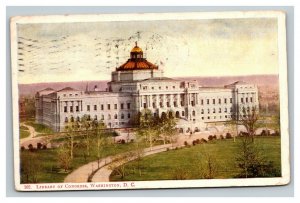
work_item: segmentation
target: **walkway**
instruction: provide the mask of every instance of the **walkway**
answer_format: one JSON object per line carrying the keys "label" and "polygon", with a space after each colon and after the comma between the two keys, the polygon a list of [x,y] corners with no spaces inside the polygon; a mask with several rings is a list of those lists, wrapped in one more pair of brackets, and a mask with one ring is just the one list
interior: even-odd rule
{"label": "walkway", "polygon": [[[112,170],[108,169],[110,168],[110,164],[112,164],[114,159],[120,155],[114,155],[116,156],[111,156],[104,158],[99,161],[99,169],[98,166],[98,161],[94,161],[82,166],[75,170],[71,173],[65,178],[64,182],[70,182],[74,183],[87,182],[90,176],[92,177],[92,182],[107,182],[109,181],[109,177],[112,171]],[[147,156],[153,154],[162,152],[167,150],[167,148],[172,149],[172,144],[169,144],[165,145],[153,146],[151,151],[150,148],[145,148],[143,156]],[[126,162],[119,162],[118,164],[120,165]],[[135,159],[136,158],[132,158],[130,161]]]}

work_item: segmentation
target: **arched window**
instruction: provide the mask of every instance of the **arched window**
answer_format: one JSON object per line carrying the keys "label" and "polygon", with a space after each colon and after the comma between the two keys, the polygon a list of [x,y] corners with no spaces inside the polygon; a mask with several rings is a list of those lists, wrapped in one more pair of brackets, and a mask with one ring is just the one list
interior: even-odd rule
{"label": "arched window", "polygon": [[111,119],[111,115],[109,113],[108,115],[108,120],[110,120]]}
{"label": "arched window", "polygon": [[124,114],[122,113],[121,115],[121,119],[124,119]]}
{"label": "arched window", "polygon": [[127,116],[129,119],[131,116],[131,114],[129,112]]}
{"label": "arched window", "polygon": [[204,114],[204,109],[201,109],[201,114]]}
{"label": "arched window", "polygon": [[74,122],[74,118],[75,117],[71,116],[71,122]]}
{"label": "arched window", "polygon": [[216,113],[216,109],[214,107],[213,109],[213,113]]}
{"label": "arched window", "polygon": [[220,109],[219,107],[219,113],[223,112],[222,111],[221,107]]}
{"label": "arched window", "polygon": [[195,111],[193,109],[192,114],[194,117],[195,115]]}
{"label": "arched window", "polygon": [[65,117],[65,121],[67,124],[68,121],[68,117]]}
{"label": "arched window", "polygon": [[118,117],[116,113],[114,116],[114,119],[117,119]]}
{"label": "arched window", "polygon": [[227,113],[227,108],[226,109],[225,107],[224,112]]}
{"label": "arched window", "polygon": [[81,117],[77,116],[76,121],[79,122],[80,122],[80,118]]}

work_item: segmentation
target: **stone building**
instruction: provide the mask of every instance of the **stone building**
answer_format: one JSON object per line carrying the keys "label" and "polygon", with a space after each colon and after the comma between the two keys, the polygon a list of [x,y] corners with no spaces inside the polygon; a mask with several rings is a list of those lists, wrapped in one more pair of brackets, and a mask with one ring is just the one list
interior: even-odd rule
{"label": "stone building", "polygon": [[136,45],[131,51],[128,61],[113,71],[111,80],[108,84],[107,91],[98,91],[97,86],[91,91],[76,90],[70,87],[65,88],[57,91],[49,88],[40,91],[36,93],[36,121],[50,127],[55,131],[63,131],[66,123],[81,119],[85,114],[91,119],[101,120],[110,128],[121,128],[130,127],[130,121],[133,116],[145,109],[151,110],[154,115],[160,115],[172,111],[178,119],[177,126],[180,132],[200,131],[204,130],[207,123],[216,122],[223,122],[231,119],[232,115],[244,108],[248,111],[258,107],[258,90],[256,85],[247,83],[240,81],[221,87],[200,87],[196,81],[182,81],[175,79],[164,77],[163,72],[159,67],[149,62],[144,58],[142,49]]}

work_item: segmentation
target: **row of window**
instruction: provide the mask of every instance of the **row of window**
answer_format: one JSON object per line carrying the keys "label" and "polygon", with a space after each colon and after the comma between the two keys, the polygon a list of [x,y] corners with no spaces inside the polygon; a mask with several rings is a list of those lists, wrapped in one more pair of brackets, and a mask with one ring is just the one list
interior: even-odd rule
{"label": "row of window", "polygon": [[[120,119],[125,119],[125,116],[128,120],[129,119],[131,118],[131,114],[129,112],[126,116],[123,112],[121,115],[120,113]],[[77,115],[76,120],[72,115],[70,118],[70,122],[74,122],[75,120],[79,122],[80,121],[81,121],[80,117],[78,116]],[[107,120],[111,120],[112,119],[112,115],[110,114],[107,115]],[[118,114],[114,114],[113,118],[115,119],[119,119],[118,116]],[[103,115],[102,114],[100,119],[102,120],[105,120],[105,116]],[[65,117],[65,122],[69,122],[69,118],[67,117]],[[98,118],[96,114],[93,119],[94,120],[98,120]],[[86,120],[90,120],[92,119],[90,115],[88,115],[88,119]]]}
{"label": "row of window", "polygon": [[[79,112],[79,106],[75,106],[75,109],[73,109],[73,106],[70,106],[69,109],[70,112],[74,112],[74,110],[77,112]],[[121,110],[125,109],[125,104],[123,103],[120,104],[120,108]],[[91,111],[91,105],[87,105],[86,107],[86,111]],[[93,110],[96,111],[97,111],[98,107],[98,105],[93,105]],[[101,104],[100,107],[101,110],[105,110],[105,105],[103,104]],[[131,104],[129,103],[126,104],[127,109],[131,109]],[[64,106],[64,112],[68,112],[68,106]],[[111,108],[111,104],[107,104],[107,110],[110,110]],[[114,104],[114,109],[117,110],[118,108],[118,104]]]}
{"label": "row of window", "polygon": [[[144,90],[148,90],[148,86],[143,86],[142,89]],[[176,89],[176,86],[170,86],[170,89]],[[153,86],[152,85],[151,89],[154,90],[157,88]],[[162,88],[162,86],[158,86],[158,89],[161,90]],[[168,90],[169,88],[169,86],[165,86],[165,89]]]}

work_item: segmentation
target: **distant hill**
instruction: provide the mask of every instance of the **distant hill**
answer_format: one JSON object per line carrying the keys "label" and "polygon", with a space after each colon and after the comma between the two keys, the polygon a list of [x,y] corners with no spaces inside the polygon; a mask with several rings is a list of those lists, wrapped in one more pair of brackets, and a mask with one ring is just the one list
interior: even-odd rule
{"label": "distant hill", "polygon": [[[199,85],[206,86],[223,86],[232,83],[236,81],[243,81],[255,84],[262,88],[277,89],[279,84],[278,75],[251,75],[249,76],[235,76],[213,77],[179,77],[174,79],[185,80],[194,80],[198,81]],[[108,81],[79,81],[77,82],[65,82],[45,83],[23,84],[18,84],[19,90],[19,94],[22,96],[32,96],[38,91],[49,87],[58,90],[62,89],[66,87],[71,87],[80,90],[84,90],[88,87],[91,91],[96,84],[99,90],[106,90]]]}

